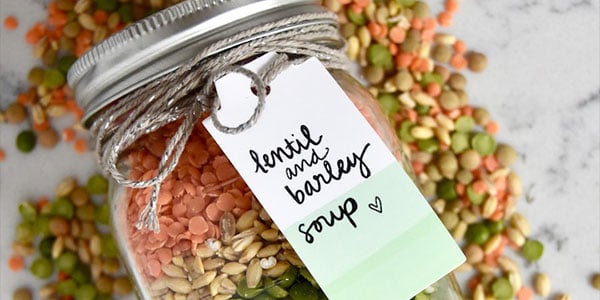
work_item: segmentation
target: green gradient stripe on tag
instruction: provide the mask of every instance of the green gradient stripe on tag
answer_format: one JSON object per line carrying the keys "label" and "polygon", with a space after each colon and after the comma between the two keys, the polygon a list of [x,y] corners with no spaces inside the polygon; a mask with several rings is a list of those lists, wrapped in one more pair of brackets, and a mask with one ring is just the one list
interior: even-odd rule
{"label": "green gradient stripe on tag", "polygon": [[[346,193],[317,210],[304,219],[283,230],[284,234],[321,286],[331,300],[371,299],[408,299],[449,272],[465,260],[456,244],[411,180],[398,163],[394,163]],[[311,223],[312,244],[307,242],[307,236],[298,230],[303,223],[305,232]]]}

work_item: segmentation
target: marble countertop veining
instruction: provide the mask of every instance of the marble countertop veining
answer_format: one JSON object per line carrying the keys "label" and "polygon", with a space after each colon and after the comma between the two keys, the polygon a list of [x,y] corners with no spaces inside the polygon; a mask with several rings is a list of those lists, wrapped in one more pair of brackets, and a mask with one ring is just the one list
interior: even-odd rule
{"label": "marble countertop veining", "polygon": [[[523,265],[523,282],[531,285],[531,275],[539,271],[548,273],[552,282],[552,295],[567,291],[575,300],[600,300],[600,292],[591,288],[589,275],[600,270],[600,0],[472,0],[462,2],[450,31],[465,41],[472,48],[488,55],[488,68],[481,74],[468,74],[468,92],[472,103],[486,107],[501,127],[498,139],[514,146],[521,155],[515,168],[522,179],[526,195],[520,200],[518,208],[529,220],[532,226],[532,236],[541,240],[546,246],[545,254],[539,262]],[[19,154],[12,145],[20,127],[1,125],[0,130],[0,145],[7,153],[7,160],[0,164],[0,293],[0,299],[8,299],[15,287],[34,281],[26,272],[12,274],[6,266],[15,224],[17,202],[26,197],[35,197],[50,192],[62,177],[72,175],[84,178],[96,169],[92,155],[77,155],[64,144],[51,151],[37,150],[28,155]],[[43,0],[0,1],[0,21],[8,15],[16,15],[21,23],[16,31],[0,30],[0,106],[5,107],[26,85],[26,73],[34,63],[30,47],[22,40],[27,28],[44,17]],[[429,1],[434,11],[440,11],[442,0]]]}

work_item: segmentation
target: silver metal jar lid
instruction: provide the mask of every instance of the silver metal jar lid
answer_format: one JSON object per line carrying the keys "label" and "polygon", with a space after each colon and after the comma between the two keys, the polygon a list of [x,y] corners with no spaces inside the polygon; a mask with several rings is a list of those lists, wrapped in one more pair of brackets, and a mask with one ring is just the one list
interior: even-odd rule
{"label": "silver metal jar lid", "polygon": [[[303,13],[320,12],[324,9],[314,0],[187,0],[158,12],[133,24],[94,47],[77,60],[68,73],[68,82],[73,89],[78,104],[85,112],[83,119],[84,124],[96,113],[114,101],[132,91],[174,70],[196,55],[203,48],[230,35],[258,25]],[[251,40],[258,37],[247,37]]]}

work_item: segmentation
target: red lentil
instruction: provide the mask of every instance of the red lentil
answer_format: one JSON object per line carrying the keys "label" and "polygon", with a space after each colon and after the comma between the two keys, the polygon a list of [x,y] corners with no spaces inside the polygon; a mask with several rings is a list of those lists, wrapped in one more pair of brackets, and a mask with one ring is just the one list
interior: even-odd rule
{"label": "red lentil", "polygon": [[19,23],[17,18],[14,16],[7,16],[4,20],[4,21],[3,25],[5,29],[10,30],[14,30],[18,27]]}

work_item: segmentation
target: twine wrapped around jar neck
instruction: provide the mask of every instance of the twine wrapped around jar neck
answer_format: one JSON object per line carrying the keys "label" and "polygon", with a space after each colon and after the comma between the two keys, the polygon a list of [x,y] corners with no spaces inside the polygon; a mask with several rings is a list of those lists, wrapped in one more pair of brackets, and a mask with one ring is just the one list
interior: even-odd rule
{"label": "twine wrapped around jar neck", "polygon": [[[130,93],[97,115],[89,129],[95,138],[95,146],[97,158],[102,169],[121,185],[132,188],[144,188],[152,186],[152,192],[148,203],[140,214],[136,227],[141,230],[145,228],[158,233],[159,229],[157,200],[161,184],[177,165],[186,143],[195,125],[203,114],[209,112],[212,120],[217,129],[230,134],[238,133],[252,126],[258,119],[265,103],[267,85],[283,70],[293,64],[298,64],[310,57],[316,57],[329,69],[348,69],[347,62],[343,49],[344,42],[338,32],[336,15],[328,12],[303,14],[263,25],[241,32],[226,39],[219,41],[204,49],[185,65],[155,81]],[[127,177],[126,171],[118,169],[118,163],[121,155],[141,137],[166,125],[176,121],[182,122],[168,143],[166,149],[161,157],[156,176],[148,180],[133,180]],[[235,127],[224,126],[216,116],[220,104],[214,85],[215,81],[231,72],[238,72],[250,78],[257,94],[258,103],[251,117],[245,122]],[[257,74],[237,64],[268,52],[279,53]],[[246,39],[251,36],[259,36],[259,38],[215,54],[218,50]],[[308,24],[290,29],[286,27],[304,23]],[[311,24],[310,20],[321,20]]]}

